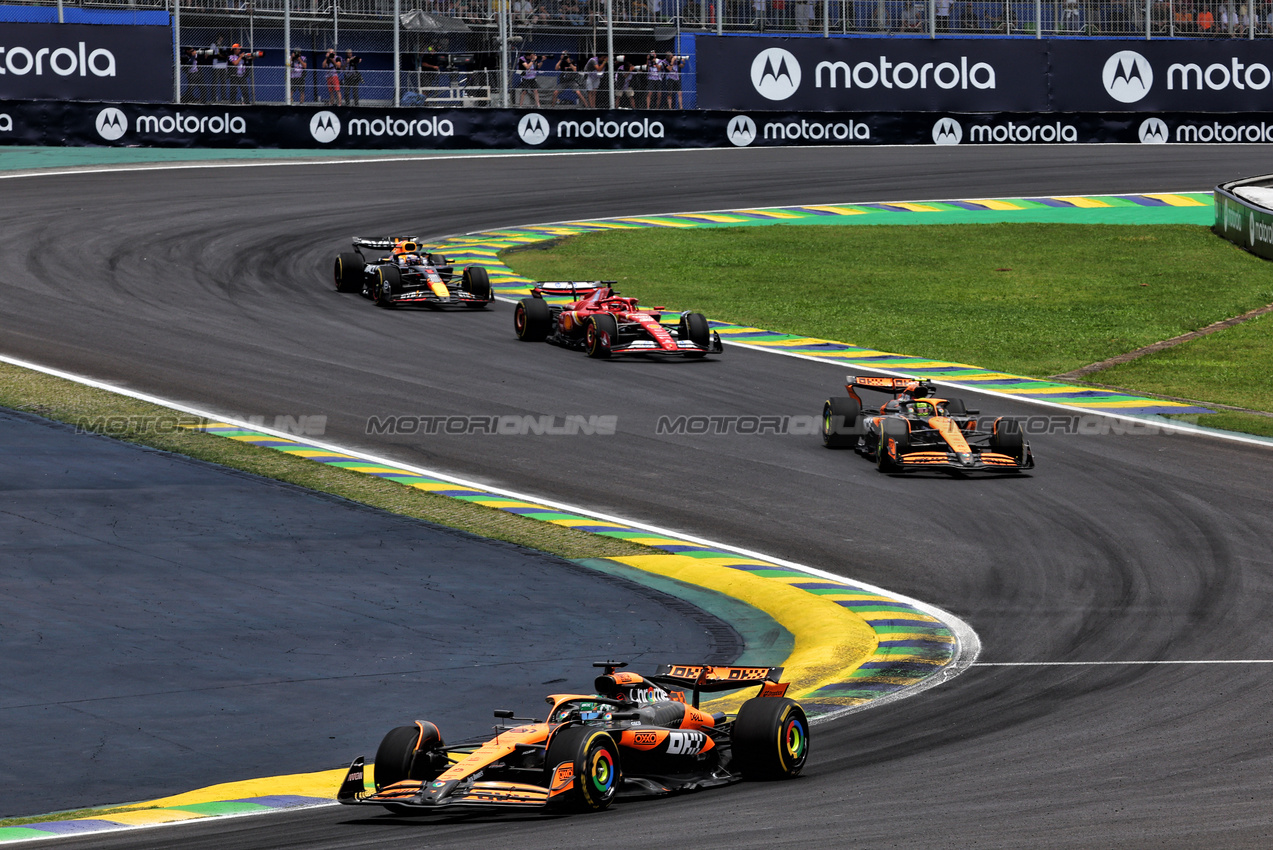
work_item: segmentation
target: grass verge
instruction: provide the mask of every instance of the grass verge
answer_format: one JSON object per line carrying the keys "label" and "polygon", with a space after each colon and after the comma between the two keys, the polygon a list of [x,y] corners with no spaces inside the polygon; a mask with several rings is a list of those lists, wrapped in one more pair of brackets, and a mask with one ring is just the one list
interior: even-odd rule
{"label": "grass verge", "polygon": [[[607,557],[651,554],[654,550],[622,540],[595,535],[514,515],[500,510],[428,493],[392,482],[202,432],[181,430],[166,434],[137,428],[121,432],[110,431],[111,437],[213,463],[330,494],[405,516],[571,558]],[[0,407],[36,414],[46,418],[77,425],[99,417],[140,417],[172,414],[169,409],[0,362]]]}
{"label": "grass verge", "polygon": [[[520,274],[536,279],[616,279],[622,291],[647,303],[701,311],[711,318],[1036,377],[1058,374],[1187,332],[1273,301],[1273,265],[1213,235],[1207,227],[1187,225],[1143,226],[1038,224],[861,227],[822,226],[620,231],[591,234],[559,242],[544,251],[533,245],[508,251],[504,260]],[[1273,322],[1256,320],[1091,376],[1093,381],[1130,390],[1273,411]],[[1223,413],[1200,418],[1201,425],[1265,434],[1269,423],[1249,414]]]}

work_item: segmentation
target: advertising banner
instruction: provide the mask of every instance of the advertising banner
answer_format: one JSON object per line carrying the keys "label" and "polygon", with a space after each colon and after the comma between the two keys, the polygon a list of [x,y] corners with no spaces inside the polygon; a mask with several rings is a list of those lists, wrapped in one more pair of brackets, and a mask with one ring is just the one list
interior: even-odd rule
{"label": "advertising banner", "polygon": [[143,102],[164,102],[173,96],[173,52],[171,30],[165,26],[149,26],[23,23],[0,22],[0,99],[120,100]]}
{"label": "advertising banner", "polygon": [[1217,187],[1214,193],[1215,207],[1215,223],[1213,229],[1231,242],[1265,259],[1273,259],[1273,211],[1238,194],[1242,187],[1255,186],[1265,189],[1273,183],[1273,174],[1229,183]]}
{"label": "advertising banner", "polygon": [[293,148],[361,150],[426,149],[578,150],[719,147],[1125,143],[1148,144],[1273,143],[1273,112],[1240,114],[1100,112],[798,112],[509,110],[476,108],[432,109],[327,108],[320,106],[203,106],[35,101],[0,102],[0,144],[128,146],[208,148]]}
{"label": "advertising banner", "polygon": [[1273,61],[1266,44],[1238,39],[1137,41],[1126,40],[877,39],[699,36],[696,40],[698,55],[698,104],[705,109],[835,111],[879,110],[993,112],[1017,111],[1222,112],[1273,110]]}

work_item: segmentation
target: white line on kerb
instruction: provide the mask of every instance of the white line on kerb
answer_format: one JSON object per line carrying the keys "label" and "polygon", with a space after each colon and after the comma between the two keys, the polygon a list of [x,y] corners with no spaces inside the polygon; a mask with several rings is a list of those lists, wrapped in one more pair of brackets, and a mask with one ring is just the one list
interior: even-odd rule
{"label": "white line on kerb", "polygon": [[1273,659],[1214,659],[1210,660],[1145,660],[1053,662],[974,662],[970,667],[1074,667],[1097,666],[1156,666],[1212,665],[1263,664],[1273,664]]}

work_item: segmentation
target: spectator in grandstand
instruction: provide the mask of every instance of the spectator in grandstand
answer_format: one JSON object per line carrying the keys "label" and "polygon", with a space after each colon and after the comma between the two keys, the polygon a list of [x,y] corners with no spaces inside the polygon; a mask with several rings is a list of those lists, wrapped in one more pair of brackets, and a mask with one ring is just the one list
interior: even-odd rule
{"label": "spectator in grandstand", "polygon": [[344,61],[344,75],[342,81],[342,89],[344,105],[358,106],[360,101],[359,94],[359,88],[363,79],[359,67],[361,58],[353,53],[352,49],[347,49]]}
{"label": "spectator in grandstand", "polygon": [[1196,20],[1196,26],[1198,33],[1203,36],[1213,36],[1215,33],[1215,17],[1209,6],[1203,5],[1197,15]]}
{"label": "spectator in grandstand", "polygon": [[514,0],[512,7],[512,13],[517,22],[524,25],[528,25],[533,12],[533,8],[529,0]]}
{"label": "spectator in grandstand", "polygon": [[908,5],[903,12],[900,22],[900,27],[903,32],[907,32],[914,33],[922,30],[924,21],[923,8],[923,2],[913,2]]}
{"label": "spectator in grandstand", "polygon": [[217,36],[215,40],[209,49],[212,71],[212,83],[211,102],[223,103],[229,93],[228,54],[225,48],[223,36]]}
{"label": "spectator in grandstand", "polygon": [[291,85],[291,93],[294,103],[305,104],[305,73],[307,69],[307,58],[298,51],[293,51],[289,61]]}
{"label": "spectator in grandstand", "polygon": [[183,62],[185,68],[187,81],[186,98],[186,103],[204,103],[206,99],[206,87],[204,77],[204,70],[200,63],[198,52],[194,47],[187,49]]}
{"label": "spectator in grandstand", "polygon": [[948,32],[951,28],[951,14],[952,0],[936,0],[934,12],[935,27],[938,32]]}
{"label": "spectator in grandstand", "polygon": [[1174,9],[1173,30],[1173,35],[1190,35],[1195,33],[1195,13],[1191,0],[1176,0]]}

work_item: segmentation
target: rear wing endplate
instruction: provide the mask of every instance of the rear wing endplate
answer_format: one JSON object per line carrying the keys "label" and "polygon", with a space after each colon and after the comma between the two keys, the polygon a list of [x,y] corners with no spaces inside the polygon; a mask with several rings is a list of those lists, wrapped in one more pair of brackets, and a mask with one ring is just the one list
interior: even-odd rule
{"label": "rear wing endplate", "polygon": [[613,280],[597,280],[593,281],[538,281],[533,284],[531,292],[534,297],[569,297],[573,300],[580,300],[605,287],[612,287],[618,282]]}

